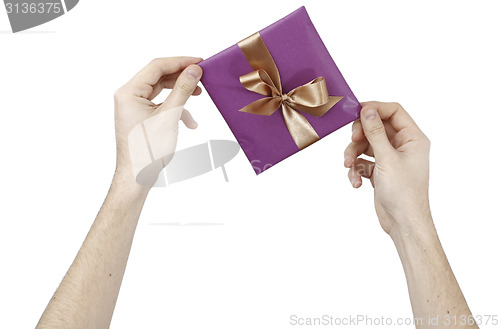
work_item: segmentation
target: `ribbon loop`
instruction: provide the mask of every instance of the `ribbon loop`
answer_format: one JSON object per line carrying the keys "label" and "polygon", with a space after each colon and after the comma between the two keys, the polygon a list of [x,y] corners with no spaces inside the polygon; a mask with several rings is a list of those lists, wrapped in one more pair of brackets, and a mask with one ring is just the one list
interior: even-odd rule
{"label": "ribbon loop", "polygon": [[247,74],[240,77],[240,81],[245,88],[249,90],[260,94],[266,96],[276,96],[280,93],[272,80],[266,71],[259,69],[260,70],[253,71]]}
{"label": "ribbon loop", "polygon": [[324,105],[329,101],[329,96],[327,91],[325,79],[321,77],[315,79],[307,84],[300,86],[291,91],[289,94],[292,98],[294,103],[309,107],[316,107]]}
{"label": "ribbon loop", "polygon": [[265,43],[258,32],[253,35],[239,42],[238,44],[254,71],[240,77],[240,81],[245,88],[262,95],[268,96],[251,103],[238,111],[269,116],[281,107],[285,123],[290,134],[299,149],[306,147],[320,139],[315,130],[308,121],[299,111],[320,117],[326,113],[338,102],[344,97],[340,96],[329,96],[324,77],[319,77],[287,93],[283,93],[278,69]]}

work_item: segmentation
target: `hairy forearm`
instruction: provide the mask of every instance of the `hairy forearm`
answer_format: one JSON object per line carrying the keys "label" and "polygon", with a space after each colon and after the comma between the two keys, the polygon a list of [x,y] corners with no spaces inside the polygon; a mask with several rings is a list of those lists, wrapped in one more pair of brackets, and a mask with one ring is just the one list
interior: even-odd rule
{"label": "hairy forearm", "polygon": [[[471,313],[448,261],[440,242],[431,217],[429,213],[426,212],[409,222],[417,223],[414,227],[405,229],[396,229],[391,232],[391,236],[395,244],[402,262],[407,281],[413,312],[415,319],[421,319],[422,323],[416,322],[418,328],[443,328],[468,327],[477,328],[476,324],[471,322]],[[458,320],[466,318],[465,322]],[[462,327],[462,323],[467,324]]]}
{"label": "hairy forearm", "polygon": [[105,328],[109,326],[124,273],[136,227],[148,190],[138,185],[126,174],[117,170],[106,199],[74,261],[48,305],[39,322],[37,328]]}

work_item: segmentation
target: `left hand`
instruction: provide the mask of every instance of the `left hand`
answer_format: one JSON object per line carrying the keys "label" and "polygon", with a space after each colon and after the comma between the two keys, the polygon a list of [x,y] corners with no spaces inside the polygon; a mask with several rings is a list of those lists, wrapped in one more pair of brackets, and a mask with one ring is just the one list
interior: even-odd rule
{"label": "left hand", "polygon": [[[156,180],[159,173],[172,157],[176,146],[178,131],[178,123],[181,119],[187,127],[193,129],[198,126],[189,112],[183,108],[190,95],[197,95],[201,94],[201,88],[197,85],[202,75],[202,69],[195,64],[201,61],[201,58],[188,57],[178,57],[176,58],[161,58],[153,60],[127,83],[115,92],[115,123],[117,150],[117,158],[116,173],[133,180],[144,186],[152,186]],[[160,104],[156,104],[151,101],[165,88],[173,89],[165,101]]]}

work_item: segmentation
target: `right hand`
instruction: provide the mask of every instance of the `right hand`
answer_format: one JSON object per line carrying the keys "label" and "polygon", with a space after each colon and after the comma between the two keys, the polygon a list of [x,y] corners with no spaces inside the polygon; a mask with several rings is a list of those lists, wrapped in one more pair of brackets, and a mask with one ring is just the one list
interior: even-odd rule
{"label": "right hand", "polygon": [[[362,183],[362,177],[369,178],[374,188],[375,208],[381,225],[385,232],[392,236],[397,233],[406,234],[412,230],[432,223],[428,201],[430,141],[418,127],[402,106],[396,103],[367,102],[362,104],[361,116],[352,126],[352,141],[345,150],[345,160],[344,164],[349,170],[348,176],[354,188],[359,188]],[[374,158],[374,162],[360,158],[361,153]]]}

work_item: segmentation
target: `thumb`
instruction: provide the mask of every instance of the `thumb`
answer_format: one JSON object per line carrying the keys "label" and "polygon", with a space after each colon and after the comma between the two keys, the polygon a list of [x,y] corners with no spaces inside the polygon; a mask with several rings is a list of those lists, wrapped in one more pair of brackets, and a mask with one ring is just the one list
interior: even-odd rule
{"label": "thumb", "polygon": [[372,147],[375,157],[382,157],[386,156],[395,151],[388,139],[384,125],[378,113],[375,109],[369,107],[367,108],[363,108],[361,112],[361,121],[364,133],[368,141]]}
{"label": "thumb", "polygon": [[168,106],[170,108],[184,105],[192,94],[201,78],[202,74],[202,69],[197,65],[193,64],[184,69],[181,73],[177,79],[173,88],[166,100],[162,105]]}

